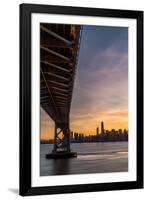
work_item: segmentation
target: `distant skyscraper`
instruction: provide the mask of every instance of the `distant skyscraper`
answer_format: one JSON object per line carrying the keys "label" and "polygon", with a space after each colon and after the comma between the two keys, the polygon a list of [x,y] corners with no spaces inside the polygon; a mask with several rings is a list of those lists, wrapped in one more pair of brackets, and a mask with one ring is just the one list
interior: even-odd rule
{"label": "distant skyscraper", "polygon": [[71,131],[70,134],[70,138],[72,141],[73,137],[73,131]]}
{"label": "distant skyscraper", "polygon": [[101,122],[101,133],[104,133],[104,122]]}
{"label": "distant skyscraper", "polygon": [[96,130],[96,134],[98,137],[99,133],[99,127],[97,127]]}

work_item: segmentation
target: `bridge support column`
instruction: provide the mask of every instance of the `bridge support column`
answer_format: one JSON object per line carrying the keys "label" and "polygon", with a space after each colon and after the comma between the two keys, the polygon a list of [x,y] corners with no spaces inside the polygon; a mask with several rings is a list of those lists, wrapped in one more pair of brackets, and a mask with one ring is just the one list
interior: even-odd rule
{"label": "bridge support column", "polygon": [[51,154],[47,154],[46,157],[47,158],[55,158],[53,159],[62,158],[67,158],[76,157],[77,155],[77,153],[75,152],[71,152],[70,147],[70,133],[69,124],[55,124],[55,128],[54,141],[54,145],[53,150]]}
{"label": "bridge support column", "polygon": [[56,123],[55,126],[55,132],[54,143],[54,147],[53,152],[55,153],[63,151],[70,152],[70,147],[69,128],[68,124],[66,124],[63,126],[58,126]]}

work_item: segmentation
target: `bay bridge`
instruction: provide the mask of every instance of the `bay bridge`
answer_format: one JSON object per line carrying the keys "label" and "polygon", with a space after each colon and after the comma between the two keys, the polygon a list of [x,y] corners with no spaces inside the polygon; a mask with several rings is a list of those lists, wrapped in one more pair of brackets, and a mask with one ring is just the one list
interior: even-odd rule
{"label": "bay bridge", "polygon": [[41,106],[52,119],[55,123],[54,140],[54,145],[52,153],[47,154],[45,158],[61,158],[76,157],[77,153],[71,151],[70,146],[70,112],[74,83],[77,63],[80,45],[82,30],[82,26],[78,25],[58,24],[53,24],[41,23],[40,26],[40,102]]}

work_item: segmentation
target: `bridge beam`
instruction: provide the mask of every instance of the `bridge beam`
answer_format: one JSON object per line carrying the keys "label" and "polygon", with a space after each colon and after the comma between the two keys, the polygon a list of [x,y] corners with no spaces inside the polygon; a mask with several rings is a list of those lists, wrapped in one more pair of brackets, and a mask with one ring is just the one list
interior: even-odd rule
{"label": "bridge beam", "polygon": [[60,40],[66,44],[70,46],[71,45],[74,43],[64,38],[52,31],[45,27],[46,26],[41,25],[41,27],[40,25],[41,29],[50,35],[51,35],[56,38]]}
{"label": "bridge beam", "polygon": [[68,25],[41,23],[40,28],[40,62],[41,66],[40,81],[40,92],[41,96],[40,101],[43,108],[52,119],[55,123],[54,146],[52,153],[46,155],[46,158],[66,158],[78,156],[76,152],[71,152],[70,147],[70,137],[69,120],[71,103],[73,87],[76,68],[79,49],[81,34],[81,25]]}

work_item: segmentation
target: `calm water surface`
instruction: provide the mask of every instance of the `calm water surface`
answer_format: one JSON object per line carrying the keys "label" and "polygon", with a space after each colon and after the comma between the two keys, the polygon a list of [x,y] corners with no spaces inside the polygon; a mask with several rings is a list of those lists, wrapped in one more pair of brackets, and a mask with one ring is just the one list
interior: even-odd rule
{"label": "calm water surface", "polygon": [[128,171],[128,142],[107,142],[105,143],[81,143],[71,144],[71,148],[72,150],[77,152],[78,154],[77,158],[63,159],[59,159],[55,160],[51,159],[46,159],[45,157],[47,153],[51,152],[53,148],[53,144],[41,144],[40,147],[40,175],[43,176],[55,175],[76,174],[101,173],[112,172],[123,172]]}

